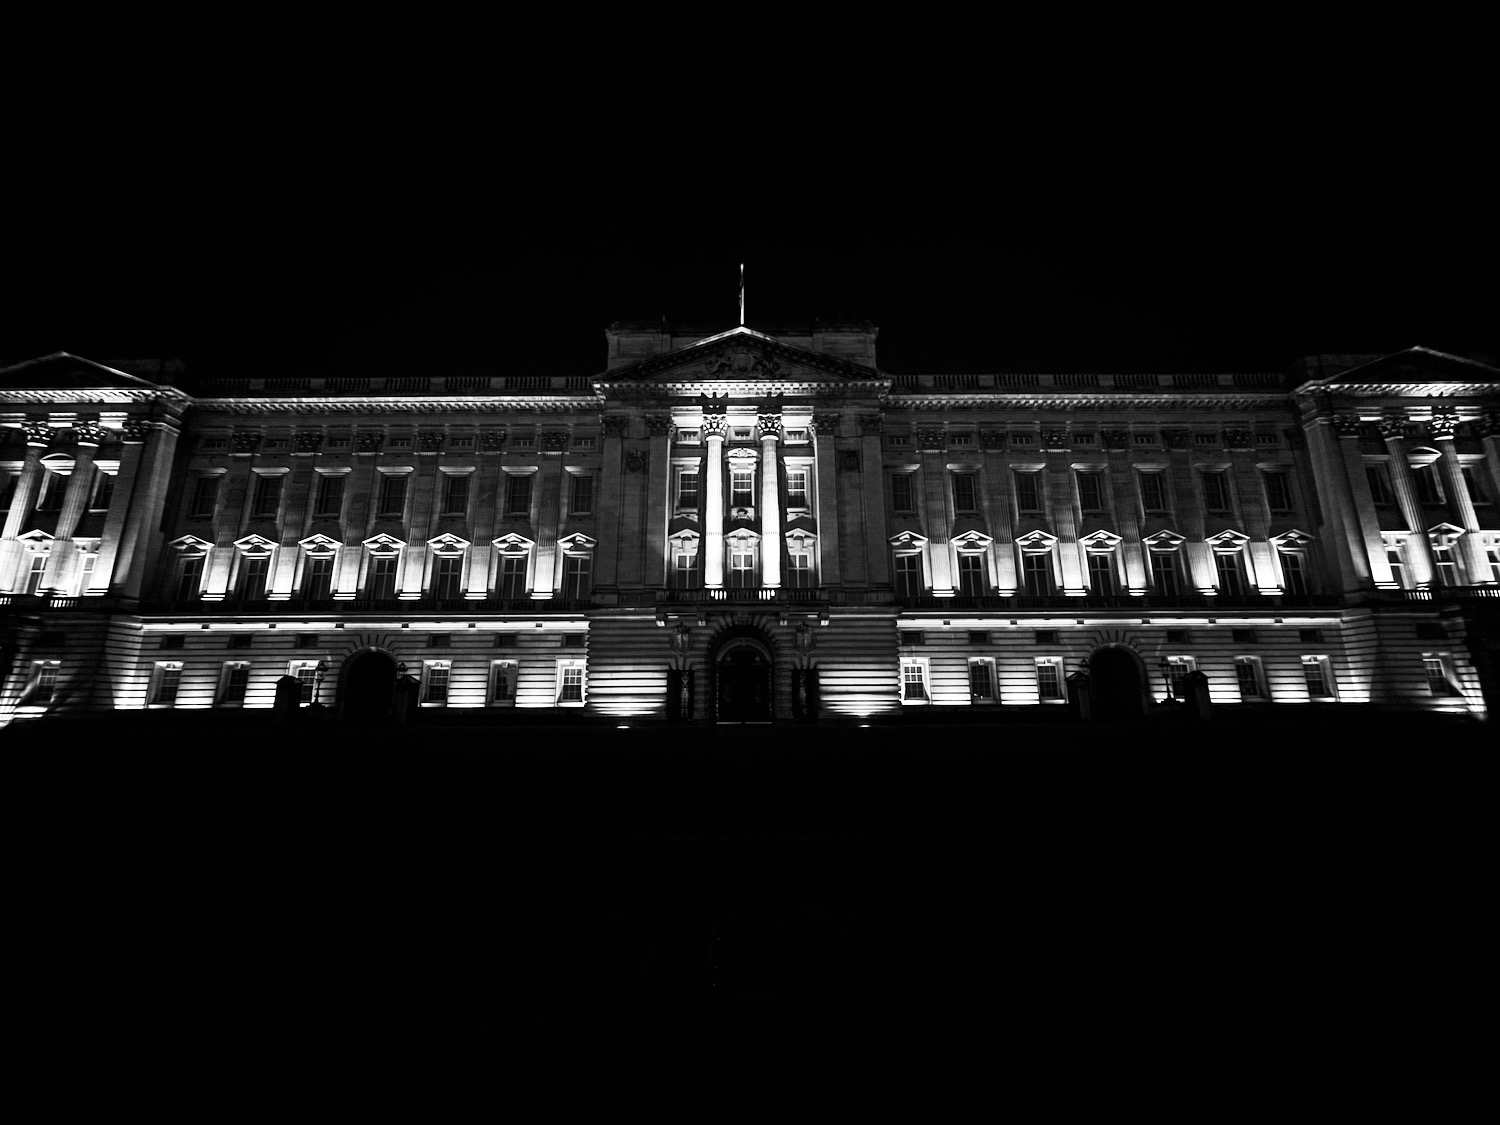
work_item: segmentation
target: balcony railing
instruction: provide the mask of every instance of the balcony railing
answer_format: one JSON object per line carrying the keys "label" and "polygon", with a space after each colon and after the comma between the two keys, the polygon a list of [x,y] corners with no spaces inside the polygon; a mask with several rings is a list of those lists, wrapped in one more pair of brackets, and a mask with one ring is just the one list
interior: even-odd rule
{"label": "balcony railing", "polygon": [[827,599],[827,593],[817,589],[757,588],[723,588],[667,589],[656,592],[656,603],[675,605],[724,603],[741,604],[758,603],[815,605]]}
{"label": "balcony railing", "polygon": [[300,599],[282,600],[231,598],[219,600],[193,599],[160,599],[142,602],[139,608],[140,613],[156,615],[167,613],[198,614],[232,613],[250,615],[322,615],[440,613],[456,615],[502,613],[525,614],[587,611],[592,607],[592,601],[573,599],[436,598],[425,596],[416,599],[360,598],[344,600],[320,599],[316,600]]}
{"label": "balcony railing", "polygon": [[539,392],[592,393],[591,379],[587,376],[443,375],[393,376],[290,376],[211,378],[197,383],[197,392],[207,397],[258,394],[403,394],[424,393],[461,394],[510,394]]}

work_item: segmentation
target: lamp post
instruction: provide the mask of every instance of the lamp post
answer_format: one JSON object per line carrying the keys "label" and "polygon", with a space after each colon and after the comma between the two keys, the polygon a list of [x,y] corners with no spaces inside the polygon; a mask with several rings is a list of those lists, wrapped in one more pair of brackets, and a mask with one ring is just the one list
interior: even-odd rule
{"label": "lamp post", "polygon": [[1171,702],[1175,701],[1175,699],[1170,672],[1171,667],[1170,662],[1165,656],[1159,662],[1159,666],[1162,671],[1166,693],[1166,701]]}
{"label": "lamp post", "polygon": [[321,706],[320,698],[322,685],[329,665],[326,661],[320,660],[316,666],[314,706]]}

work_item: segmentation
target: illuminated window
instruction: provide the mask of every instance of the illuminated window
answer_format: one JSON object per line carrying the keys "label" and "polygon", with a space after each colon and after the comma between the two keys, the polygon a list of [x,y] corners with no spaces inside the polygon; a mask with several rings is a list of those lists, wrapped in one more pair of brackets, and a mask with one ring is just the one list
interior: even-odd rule
{"label": "illuminated window", "polygon": [[298,679],[301,683],[300,704],[307,705],[314,701],[317,684],[317,661],[294,661],[289,664],[288,674]]}
{"label": "illuminated window", "polygon": [[305,564],[303,587],[304,597],[311,601],[323,601],[331,598],[334,561],[333,557],[309,557]]}
{"label": "illuminated window", "polygon": [[1268,504],[1272,511],[1282,512],[1292,510],[1291,492],[1288,473],[1281,470],[1265,470],[1263,474]]}
{"label": "illuminated window", "polygon": [[491,667],[489,701],[492,706],[506,706],[515,702],[518,673],[518,662],[510,660],[492,662]]}
{"label": "illuminated window", "polygon": [[1081,509],[1086,512],[1104,510],[1102,479],[1102,473],[1091,471],[1081,471],[1076,474]]}
{"label": "illuminated window", "polygon": [[1336,699],[1330,659],[1326,656],[1302,656],[1301,661],[1304,677],[1309,696],[1314,699]]}
{"label": "illuminated window", "polygon": [[1162,512],[1167,510],[1163,474],[1158,471],[1138,471],[1143,508],[1149,512]]}
{"label": "illuminated window", "polygon": [[1217,572],[1219,594],[1229,596],[1242,596],[1245,592],[1245,584],[1240,554],[1215,551],[1213,555]]}
{"label": "illuminated window", "polygon": [[1405,558],[1405,546],[1403,540],[1393,541],[1388,540],[1386,544],[1386,555],[1392,574],[1393,581],[1400,587],[1404,589],[1410,588],[1407,578],[1407,570]]}
{"label": "illuminated window", "polygon": [[583,515],[592,513],[593,509],[594,489],[594,478],[591,474],[577,473],[570,474],[571,482],[571,488],[569,508],[570,513],[574,515]]}
{"label": "illuminated window", "polygon": [[1163,596],[1176,597],[1181,596],[1181,577],[1178,554],[1174,551],[1149,551],[1148,556],[1150,560],[1154,585],[1157,593]]}
{"label": "illuminated window", "polygon": [[1500,582],[1500,544],[1492,544],[1486,546],[1486,558],[1490,571],[1490,582]]}
{"label": "illuminated window", "polygon": [[1087,556],[1090,586],[1093,593],[1103,596],[1113,596],[1117,591],[1114,569],[1114,558],[1112,553],[1091,552]]}
{"label": "illuminated window", "polygon": [[753,488],[754,484],[754,473],[752,469],[734,468],[731,472],[731,507],[738,508],[750,508],[754,506]]}
{"label": "illuminated window", "polygon": [[422,685],[422,703],[429,705],[446,705],[448,700],[449,682],[451,666],[448,661],[430,661],[424,663]]}
{"label": "illuminated window", "polygon": [[341,515],[345,481],[345,476],[341,474],[319,474],[314,509],[314,516],[337,518]]}
{"label": "illuminated window", "polygon": [[674,552],[674,587],[682,589],[694,589],[700,586],[697,551],[686,547],[678,547]]}
{"label": "illuminated window", "polygon": [[1457,694],[1457,690],[1451,678],[1446,659],[1440,656],[1428,656],[1423,659],[1424,670],[1430,693],[1435,696],[1447,696]]}
{"label": "illuminated window", "polygon": [[893,475],[891,479],[893,511],[900,513],[910,513],[916,511],[915,504],[914,473],[902,472]]}
{"label": "illuminated window", "polygon": [[959,593],[968,596],[982,596],[985,592],[984,555],[972,553],[959,553],[958,560]]}
{"label": "illuminated window", "polygon": [[1062,671],[1061,658],[1038,658],[1035,663],[1038,695],[1040,700],[1045,703],[1053,703],[1066,702]]}
{"label": "illuminated window", "polygon": [[787,587],[794,589],[807,589],[813,586],[812,554],[810,549],[803,547],[794,547],[789,550],[788,560]]}
{"label": "illuminated window", "polygon": [[463,557],[459,555],[441,555],[434,559],[432,583],[432,597],[441,600],[461,599],[463,595],[462,587]]}
{"label": "illuminated window", "polygon": [[582,706],[585,701],[585,666],[582,660],[560,658],[557,662],[555,703],[559,706]]}
{"label": "illuminated window", "polygon": [[920,553],[902,553],[895,557],[895,582],[897,595],[903,597],[915,597],[920,595],[926,590]]}
{"label": "illuminated window", "polygon": [[470,488],[470,475],[466,473],[444,473],[443,478],[441,513],[447,515],[466,515]]}
{"label": "illuminated window", "polygon": [[50,557],[49,553],[36,553],[31,556],[25,587],[25,592],[30,595],[37,595],[42,591],[46,568]]}
{"label": "illuminated window", "polygon": [[215,514],[221,477],[217,475],[199,477],[195,482],[188,514],[193,517],[208,517]]}
{"label": "illuminated window", "polygon": [[391,555],[371,556],[366,581],[366,596],[373,600],[390,600],[396,597],[397,572],[399,559]]}
{"label": "illuminated window", "polygon": [[177,699],[183,666],[181,662],[163,662],[155,664],[150,699],[152,705],[165,706],[174,705]]}
{"label": "illuminated window", "polygon": [[88,553],[83,556],[81,567],[77,582],[77,594],[81,596],[85,594],[90,587],[92,576],[96,568],[99,556],[95,553]]}
{"label": "illuminated window", "polygon": [[953,486],[954,506],[955,512],[972,512],[977,511],[977,499],[976,474],[967,472],[957,472],[953,474]]}
{"label": "illuminated window", "polygon": [[1434,546],[1432,551],[1439,585],[1448,586],[1462,585],[1458,563],[1451,547]]}
{"label": "illuminated window", "polygon": [[995,663],[992,658],[970,658],[968,662],[969,688],[971,703],[993,703],[996,698],[996,686]]}
{"label": "illuminated window", "polygon": [[731,586],[735,588],[750,588],[756,586],[756,548],[754,544],[744,541],[734,541],[729,546]]}
{"label": "illuminated window", "polygon": [[676,505],[678,511],[697,511],[699,504],[699,470],[695,467],[690,468],[681,468],[677,470]]}
{"label": "illuminated window", "polygon": [[376,515],[398,517],[403,514],[407,490],[407,475],[403,473],[381,473]]}
{"label": "illuminated window", "polygon": [[928,674],[928,658],[901,658],[902,684],[902,703],[925,703],[929,701],[927,686]]}
{"label": "illuminated window", "polygon": [[506,478],[505,503],[505,515],[515,517],[529,517],[531,496],[531,474],[508,474]]}
{"label": "illuminated window", "polygon": [[501,557],[499,577],[499,596],[504,599],[522,599],[527,597],[527,577],[528,557],[523,554],[508,554]]}
{"label": "illuminated window", "polygon": [[1022,512],[1034,513],[1042,511],[1040,480],[1041,473],[1034,471],[1020,471],[1015,474],[1018,510]]}
{"label": "illuminated window", "polygon": [[35,510],[40,512],[60,510],[68,479],[66,475],[47,470],[44,475]]}
{"label": "illuminated window", "polygon": [[248,685],[250,666],[247,662],[227,662],[223,667],[219,697],[220,704],[239,704],[244,702]]}
{"label": "illuminated window", "polygon": [[1172,687],[1173,694],[1178,698],[1185,698],[1184,682],[1187,675],[1196,670],[1196,658],[1188,656],[1173,656],[1168,658],[1168,673]]}
{"label": "illuminated window", "polygon": [[1306,595],[1309,591],[1306,573],[1303,563],[1303,556],[1298,552],[1280,551],[1279,556],[1282,567],[1286,594],[1297,596]]}
{"label": "illuminated window", "polygon": [[787,484],[787,506],[791,509],[806,509],[809,505],[808,489],[809,473],[806,468],[796,467],[789,467],[786,472]]}
{"label": "illuminated window", "polygon": [[25,704],[38,706],[51,704],[54,700],[61,662],[53,661],[33,662],[32,669],[31,685],[25,697]]}
{"label": "illuminated window", "polygon": [[1269,700],[1269,694],[1262,661],[1259,657],[1249,656],[1235,657],[1235,671],[1242,700]]}
{"label": "illuminated window", "polygon": [[274,475],[256,475],[251,510],[252,517],[261,518],[274,518],[278,515],[282,491],[283,478],[280,474]]}

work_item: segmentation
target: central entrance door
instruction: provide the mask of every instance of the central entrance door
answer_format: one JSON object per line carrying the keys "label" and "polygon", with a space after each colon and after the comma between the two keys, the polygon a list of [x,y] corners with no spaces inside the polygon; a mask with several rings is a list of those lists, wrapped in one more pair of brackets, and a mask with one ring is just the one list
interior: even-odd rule
{"label": "central entrance door", "polygon": [[1144,687],[1136,659],[1123,649],[1116,647],[1104,647],[1093,653],[1090,662],[1090,681],[1093,715],[1095,719],[1106,721],[1122,721],[1142,718],[1144,714]]}
{"label": "central entrance door", "polygon": [[754,646],[742,645],[730,649],[722,654],[716,666],[716,709],[718,722],[726,723],[769,723],[772,717],[771,698],[771,664]]}
{"label": "central entrance door", "polygon": [[360,653],[349,660],[341,677],[340,714],[345,722],[354,723],[383,724],[389,721],[397,671],[395,658],[386,653],[372,650]]}

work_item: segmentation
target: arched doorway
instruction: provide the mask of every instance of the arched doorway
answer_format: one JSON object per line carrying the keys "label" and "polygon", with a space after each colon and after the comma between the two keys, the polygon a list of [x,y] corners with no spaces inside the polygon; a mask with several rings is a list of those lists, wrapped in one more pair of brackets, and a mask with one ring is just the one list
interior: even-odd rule
{"label": "arched doorway", "polygon": [[389,721],[396,679],[396,662],[392,654],[374,649],[360,652],[345,661],[339,684],[339,714],[344,721],[354,723],[383,723]]}
{"label": "arched doorway", "polygon": [[770,723],[773,715],[772,666],[769,649],[746,636],[728,641],[719,651],[714,661],[714,685],[715,721],[722,723]]}
{"label": "arched doorway", "polygon": [[1110,645],[1096,650],[1090,657],[1089,677],[1093,718],[1098,720],[1115,721],[1139,719],[1145,715],[1145,690],[1141,663],[1134,652],[1122,646]]}

